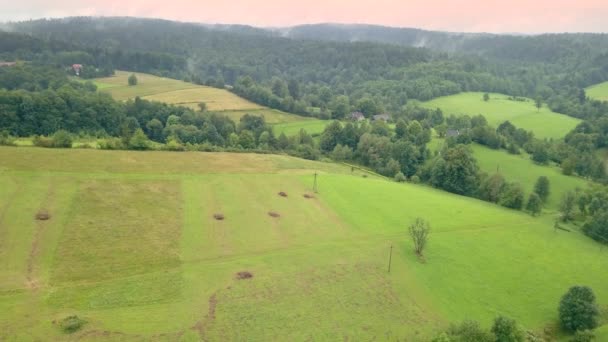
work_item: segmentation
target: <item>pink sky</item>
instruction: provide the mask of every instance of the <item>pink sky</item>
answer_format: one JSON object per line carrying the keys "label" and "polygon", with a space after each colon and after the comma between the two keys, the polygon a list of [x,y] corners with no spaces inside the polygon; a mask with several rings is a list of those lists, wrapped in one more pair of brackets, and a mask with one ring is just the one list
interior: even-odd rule
{"label": "pink sky", "polygon": [[364,23],[438,30],[477,32],[515,32],[528,33],[551,32],[608,32],[608,0],[489,0],[483,1],[461,0],[318,0],[296,1],[266,0],[262,1],[248,0],[38,0],[4,0],[0,20],[21,20],[33,18],[90,15],[151,17],[193,22],[245,24],[259,26],[287,26],[310,23],[330,22],[341,23]]}

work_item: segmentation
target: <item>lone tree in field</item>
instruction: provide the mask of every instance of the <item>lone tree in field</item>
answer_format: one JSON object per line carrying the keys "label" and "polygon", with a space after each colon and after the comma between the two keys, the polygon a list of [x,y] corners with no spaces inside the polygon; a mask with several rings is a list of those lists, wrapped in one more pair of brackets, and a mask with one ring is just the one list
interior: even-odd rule
{"label": "lone tree in field", "polygon": [[131,74],[128,79],[128,85],[130,86],[134,86],[138,84],[138,80],[135,74]]}
{"label": "lone tree in field", "polygon": [[597,317],[599,313],[595,296],[591,288],[584,286],[575,286],[570,288],[566,294],[561,299],[559,307],[559,320],[563,329],[571,333],[581,330],[594,329],[597,325]]}
{"label": "lone tree in field", "polygon": [[490,97],[488,93],[484,93],[483,98],[484,101],[487,102],[490,100]]}
{"label": "lone tree in field", "polygon": [[536,216],[541,213],[542,209],[542,201],[540,197],[537,193],[533,192],[532,192],[529,197],[526,207],[526,210],[530,212],[532,216]]}
{"label": "lone tree in field", "polygon": [[560,206],[561,218],[563,222],[566,222],[574,219],[576,206],[576,194],[572,191],[568,191],[564,196],[561,201]]}
{"label": "lone tree in field", "polygon": [[414,244],[414,250],[417,255],[422,256],[423,252],[428,240],[428,235],[430,231],[430,227],[429,223],[421,218],[417,218],[409,227],[409,232]]}
{"label": "lone tree in field", "polygon": [[544,204],[547,200],[550,193],[550,184],[548,178],[545,176],[540,176],[537,180],[535,184],[534,191],[540,198],[543,202]]}
{"label": "lone tree in field", "polygon": [[537,111],[541,111],[539,110],[541,109],[543,104],[542,99],[541,97],[537,97],[535,100],[535,105],[537,109]]}

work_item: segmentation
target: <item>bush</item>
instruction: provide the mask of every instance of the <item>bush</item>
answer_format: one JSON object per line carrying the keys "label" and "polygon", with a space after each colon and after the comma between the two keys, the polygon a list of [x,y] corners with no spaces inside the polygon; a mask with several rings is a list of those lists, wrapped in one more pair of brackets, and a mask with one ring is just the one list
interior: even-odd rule
{"label": "bush", "polygon": [[75,315],[71,316],[69,316],[63,319],[60,323],[61,328],[64,332],[69,333],[73,333],[81,329],[82,327],[86,322]]}
{"label": "bush", "polygon": [[53,139],[49,137],[39,136],[35,136],[33,139],[33,143],[35,146],[48,148],[52,148],[53,146]]}
{"label": "bush", "polygon": [[475,321],[468,320],[463,322],[459,325],[452,325],[448,330],[448,336],[450,337],[450,341],[483,342],[494,342],[495,340],[494,336],[490,333],[484,330],[480,327],[479,323]]}
{"label": "bush", "polygon": [[163,149],[169,151],[185,151],[185,147],[175,138],[170,136],[167,140],[166,144],[164,145]]}
{"label": "bush", "polygon": [[52,143],[53,147],[60,148],[71,148],[73,143],[71,134],[68,132],[64,130],[59,130],[54,133],[52,137]]}
{"label": "bush", "polygon": [[421,180],[420,179],[417,175],[413,175],[415,176],[410,177],[410,182],[414,184],[419,184]]}
{"label": "bush", "polygon": [[608,243],[608,210],[601,210],[593,215],[583,226],[583,232],[588,236],[599,242],[604,243]]}
{"label": "bush", "polygon": [[138,80],[135,74],[131,74],[128,79],[128,85],[130,86],[134,86],[138,84]]}
{"label": "bush", "polygon": [[532,192],[529,197],[526,207],[526,210],[530,212],[533,216],[535,216],[541,213],[542,209],[542,201],[540,197],[537,193],[533,192]]}
{"label": "bush", "polygon": [[100,149],[109,150],[118,150],[125,149],[125,147],[122,139],[118,138],[106,138],[106,139],[99,141],[98,144]]}
{"label": "bush", "polygon": [[502,316],[498,316],[494,321],[491,331],[496,337],[496,342],[522,342],[525,340],[523,331],[519,329],[515,320]]}
{"label": "bush", "polygon": [[129,140],[128,147],[133,150],[146,150],[150,149],[150,142],[148,138],[145,134],[142,129],[137,129],[133,135]]}
{"label": "bush", "polygon": [[573,338],[568,341],[570,342],[590,342],[594,340],[595,336],[592,331],[588,330],[585,330],[581,331],[577,331]]}
{"label": "bush", "polygon": [[589,287],[581,286],[573,286],[562,298],[559,307],[559,320],[563,329],[569,332],[573,333],[579,330],[594,329],[597,325],[597,318],[599,311],[595,301],[595,296],[593,292]]}
{"label": "bush", "polygon": [[407,180],[405,176],[402,172],[398,172],[395,176],[395,178],[394,176],[395,181],[400,182],[405,182]]}
{"label": "bush", "polygon": [[0,133],[0,145],[9,146],[16,146],[15,140],[7,131],[3,131],[1,132]]}

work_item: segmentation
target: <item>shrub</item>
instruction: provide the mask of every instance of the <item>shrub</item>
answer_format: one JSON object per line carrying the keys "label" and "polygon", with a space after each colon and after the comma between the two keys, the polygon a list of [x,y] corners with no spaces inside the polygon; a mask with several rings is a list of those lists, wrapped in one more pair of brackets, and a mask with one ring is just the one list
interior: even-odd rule
{"label": "shrub", "polygon": [[593,215],[583,226],[583,232],[588,236],[599,242],[604,243],[608,243],[608,210],[601,210]]}
{"label": "shrub", "polygon": [[150,149],[150,142],[146,135],[145,134],[142,129],[137,129],[133,135],[129,140],[128,147],[133,150],[146,150]]}
{"label": "shrub", "polygon": [[35,136],[33,139],[33,143],[35,146],[48,148],[52,148],[53,146],[53,139],[48,137],[42,136]]}
{"label": "shrub", "polygon": [[398,172],[395,176],[395,178],[394,176],[395,181],[400,182],[405,182],[407,180],[405,176],[402,172]]}
{"label": "shrub", "polygon": [[98,142],[99,146],[100,149],[109,150],[118,150],[125,149],[124,143],[122,139],[118,138],[107,138]]}
{"label": "shrub", "polygon": [[422,256],[423,251],[427,243],[430,230],[430,224],[426,221],[421,218],[417,218],[409,227],[409,233],[412,240],[414,244],[414,250],[417,255]]}
{"label": "shrub", "polygon": [[550,184],[548,178],[545,176],[540,176],[537,180],[535,184],[534,191],[540,198],[543,202],[546,202],[550,194]]}
{"label": "shrub", "polygon": [[568,341],[571,342],[590,342],[594,340],[595,336],[592,331],[588,330],[579,331],[581,330],[577,331],[573,338]]}
{"label": "shrub", "polygon": [[420,179],[417,175],[413,175],[415,176],[410,177],[410,182],[414,184],[419,184],[421,180]]}
{"label": "shrub", "polygon": [[562,327],[565,330],[572,333],[581,330],[592,329],[597,326],[597,317],[599,313],[598,308],[595,302],[595,296],[593,292],[589,287],[581,286],[575,286],[570,288],[566,294],[561,299],[559,307],[559,320]]}
{"label": "shrub", "polygon": [[60,322],[61,329],[65,332],[68,333],[73,333],[81,329],[82,327],[86,322],[77,316],[76,315],[72,315],[65,318]]}
{"label": "shrub", "polygon": [[502,316],[498,316],[494,321],[491,331],[496,337],[496,342],[522,342],[525,340],[523,331],[519,329],[515,320]]}
{"label": "shrub", "polygon": [[70,133],[64,130],[59,130],[54,133],[52,137],[52,143],[53,147],[60,148],[71,148],[72,146],[72,137]]}
{"label": "shrub", "polygon": [[130,86],[134,86],[138,84],[138,80],[135,74],[131,74],[128,79],[128,85]]}
{"label": "shrub", "polygon": [[15,140],[7,131],[4,131],[0,132],[0,145],[9,146],[16,146],[15,141]]}
{"label": "shrub", "polygon": [[486,331],[481,328],[478,322],[469,320],[465,320],[459,325],[453,325],[449,328],[448,333],[449,338],[450,336],[450,341],[463,341],[470,342],[468,341],[483,342],[494,342],[495,340],[494,336],[490,333]]}
{"label": "shrub", "polygon": [[526,210],[530,212],[533,216],[535,216],[541,213],[542,209],[542,201],[538,194],[534,192],[530,194],[526,207]]}

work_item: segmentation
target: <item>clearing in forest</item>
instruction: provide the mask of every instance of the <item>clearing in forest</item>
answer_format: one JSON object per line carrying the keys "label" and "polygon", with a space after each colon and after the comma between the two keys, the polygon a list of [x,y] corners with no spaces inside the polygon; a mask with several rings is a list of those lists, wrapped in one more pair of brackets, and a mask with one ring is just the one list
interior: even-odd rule
{"label": "clearing in forest", "polygon": [[484,93],[476,92],[468,92],[450,96],[440,97],[421,104],[425,107],[431,109],[440,108],[445,116],[454,115],[464,115],[475,116],[480,114],[484,116],[490,125],[496,127],[507,120],[517,127],[533,132],[536,138],[547,138],[560,139],[576,127],[580,120],[566,115],[553,112],[544,104],[540,110],[536,108],[534,100],[523,98],[519,100],[513,100],[507,95],[491,93],[488,102],[483,99]]}

